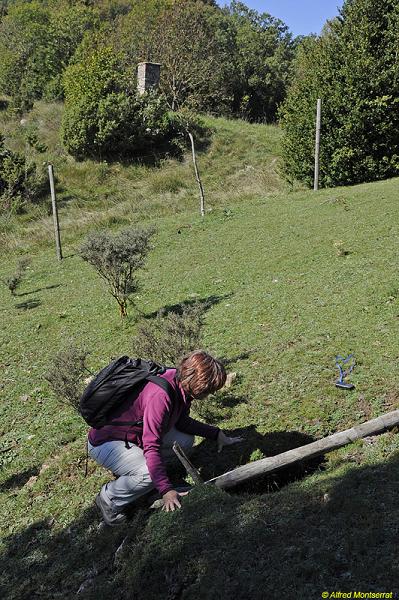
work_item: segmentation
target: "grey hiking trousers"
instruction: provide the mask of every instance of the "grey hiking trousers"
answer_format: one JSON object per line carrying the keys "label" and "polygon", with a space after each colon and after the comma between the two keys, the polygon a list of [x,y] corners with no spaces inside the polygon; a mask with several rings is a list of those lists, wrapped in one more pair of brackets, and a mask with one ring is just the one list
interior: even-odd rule
{"label": "grey hiking trousers", "polygon": [[[100,494],[103,501],[118,512],[154,488],[142,449],[133,444],[127,449],[124,441],[110,441],[94,447],[88,441],[88,451],[91,458],[101,465],[113,472],[117,479],[110,481],[102,487]],[[187,454],[193,446],[194,436],[177,430],[173,428],[163,436],[161,453],[165,463],[171,462],[175,457],[172,447],[175,440]]]}

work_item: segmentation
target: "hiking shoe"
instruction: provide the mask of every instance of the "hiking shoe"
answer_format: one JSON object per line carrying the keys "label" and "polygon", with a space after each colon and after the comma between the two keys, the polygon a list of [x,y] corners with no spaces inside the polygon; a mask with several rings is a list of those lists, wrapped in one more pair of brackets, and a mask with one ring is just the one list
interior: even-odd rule
{"label": "hiking shoe", "polygon": [[98,511],[100,515],[104,521],[108,526],[116,526],[126,522],[126,515],[120,512],[117,512],[112,506],[109,501],[107,502],[102,495],[101,490],[100,493],[96,496],[95,501]]}

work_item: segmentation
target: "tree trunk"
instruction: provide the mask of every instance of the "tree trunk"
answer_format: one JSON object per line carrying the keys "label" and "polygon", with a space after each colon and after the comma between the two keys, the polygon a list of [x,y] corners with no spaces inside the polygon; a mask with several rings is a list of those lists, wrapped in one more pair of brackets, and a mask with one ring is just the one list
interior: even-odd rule
{"label": "tree trunk", "polygon": [[127,316],[127,307],[126,300],[125,302],[121,302],[119,303],[120,313],[121,318],[123,318]]}

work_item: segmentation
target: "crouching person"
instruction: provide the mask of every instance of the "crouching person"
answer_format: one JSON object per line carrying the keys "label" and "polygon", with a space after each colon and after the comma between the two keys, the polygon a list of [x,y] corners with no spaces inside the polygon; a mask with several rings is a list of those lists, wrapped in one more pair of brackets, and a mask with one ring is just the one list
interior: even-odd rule
{"label": "crouching person", "polygon": [[[168,369],[160,376],[167,380],[175,392],[172,398],[160,387],[154,383],[148,381],[134,398],[128,398],[118,409],[117,413],[108,424],[100,429],[93,428],[89,431],[88,442],[89,454],[96,462],[112,471],[117,478],[103,486],[96,498],[96,504],[105,522],[111,526],[121,524],[126,520],[125,509],[143,495],[156,488],[163,497],[165,511],[172,511],[180,507],[179,495],[168,478],[165,465],[174,455],[172,447],[175,440],[187,453],[191,449],[195,435],[217,441],[219,452],[223,446],[238,442],[242,438],[229,438],[219,428],[199,422],[189,416],[191,399],[201,399],[223,387],[226,379],[226,373],[222,363],[202,350],[198,350],[185,357],[175,369]],[[113,425],[113,421],[143,421],[143,426],[121,426]]]}

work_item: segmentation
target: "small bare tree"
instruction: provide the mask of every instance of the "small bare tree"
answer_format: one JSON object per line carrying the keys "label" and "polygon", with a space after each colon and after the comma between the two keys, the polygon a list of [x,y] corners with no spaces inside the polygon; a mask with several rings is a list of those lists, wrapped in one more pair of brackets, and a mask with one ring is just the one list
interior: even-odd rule
{"label": "small bare tree", "polygon": [[81,247],[80,254],[83,259],[92,265],[97,272],[107,283],[110,293],[116,300],[119,306],[121,318],[127,316],[127,305],[130,295],[138,290],[138,283],[135,276],[138,269],[144,265],[146,255],[151,248],[150,240],[155,231],[154,229],[143,230],[130,228],[113,235],[107,232],[100,232],[92,234],[88,237]]}
{"label": "small bare tree", "polygon": [[16,269],[14,273],[3,280],[3,283],[7,286],[10,291],[12,295],[16,296],[16,291],[21,282],[24,274],[30,263],[30,257],[22,257],[19,261]]}
{"label": "small bare tree", "polygon": [[86,360],[89,352],[85,349],[72,344],[70,347],[57,353],[54,357],[48,371],[44,376],[49,383],[52,390],[60,401],[69,405],[78,411],[79,401],[82,393],[86,384],[87,377],[93,375],[87,367]]}
{"label": "small bare tree", "polygon": [[203,323],[203,316],[208,304],[202,302],[198,302],[190,306],[185,306],[178,312],[170,312],[160,311],[153,320],[144,320],[139,326],[132,345],[133,356],[150,359],[169,366],[175,366],[183,356],[201,346],[201,331]]}
{"label": "small bare tree", "polygon": [[183,105],[188,104],[196,108],[200,105],[202,96],[211,93],[214,97],[220,93],[219,85],[220,69],[217,41],[205,13],[207,8],[201,3],[188,3],[184,0],[178,0],[170,6],[166,6],[159,16],[157,23],[158,32],[153,43],[152,56],[162,64],[162,75],[160,83],[160,88],[165,95],[172,110],[179,110]]}

